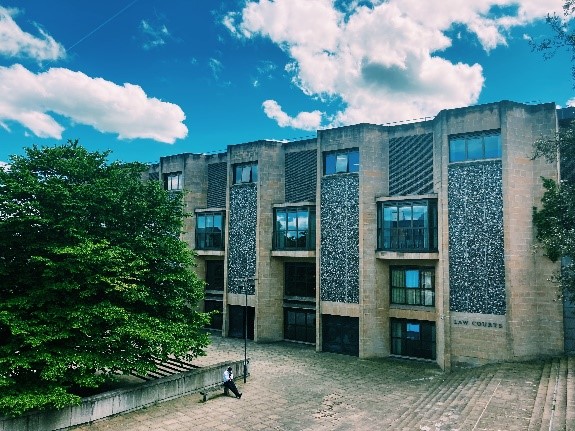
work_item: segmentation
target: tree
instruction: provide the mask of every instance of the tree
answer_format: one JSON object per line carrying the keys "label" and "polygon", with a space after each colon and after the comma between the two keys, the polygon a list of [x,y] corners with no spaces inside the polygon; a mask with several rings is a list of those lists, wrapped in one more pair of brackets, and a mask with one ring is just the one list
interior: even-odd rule
{"label": "tree", "polygon": [[135,163],[106,162],[110,152],[89,152],[75,141],[63,145],[26,149],[26,156],[12,156],[10,166],[0,170],[0,414],[14,416],[33,409],[59,408],[79,402],[81,398],[74,392],[81,388],[96,388],[119,373],[145,373],[155,368],[154,359],[165,360],[170,356],[190,360],[202,354],[210,339],[203,329],[210,316],[193,310],[203,294],[203,284],[193,272],[193,253],[180,238],[184,213],[181,194],[164,191],[159,181],[141,181],[146,165]]}
{"label": "tree", "polygon": [[[562,260],[562,270],[555,278],[564,296],[575,302],[575,123],[571,121],[566,124],[562,124],[557,134],[550,138],[542,138],[534,143],[534,158],[543,157],[550,162],[560,162],[561,181],[557,182],[551,179],[543,178],[544,192],[541,209],[534,208],[533,221],[537,230],[536,237],[541,243],[547,257],[554,261]],[[557,51],[565,49],[570,52],[572,61],[575,63],[575,32],[570,25],[571,19],[575,11],[575,0],[565,0],[563,7],[563,18],[555,14],[547,16],[546,20],[552,31],[552,37],[545,38],[541,43],[531,43],[532,48],[543,53],[545,58],[549,58],[555,55]],[[570,71],[575,85],[575,64]]]}

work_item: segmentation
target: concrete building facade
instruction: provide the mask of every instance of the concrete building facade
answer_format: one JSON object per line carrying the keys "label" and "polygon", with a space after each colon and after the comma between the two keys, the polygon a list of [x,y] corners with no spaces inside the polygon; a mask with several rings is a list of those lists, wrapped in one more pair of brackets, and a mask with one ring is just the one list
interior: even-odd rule
{"label": "concrete building facade", "polygon": [[506,102],[441,111],[434,119],[399,125],[362,124],[317,131],[317,138],[290,142],[260,141],[230,146],[219,154],[182,154],[162,158],[153,172],[168,190],[185,190],[186,209],[193,215],[186,223],[184,238],[197,253],[197,274],[206,280],[205,311],[218,311],[210,325],[226,336],[251,338],[258,342],[285,340],[314,344],[318,350],[370,357],[401,356],[435,361],[443,368],[563,353],[565,336],[562,304],[555,286],[547,280],[558,268],[534,248],[533,207],[539,205],[543,191],[541,176],[558,179],[559,165],[531,159],[533,141],[555,133],[559,124],[555,104],[528,105]]}

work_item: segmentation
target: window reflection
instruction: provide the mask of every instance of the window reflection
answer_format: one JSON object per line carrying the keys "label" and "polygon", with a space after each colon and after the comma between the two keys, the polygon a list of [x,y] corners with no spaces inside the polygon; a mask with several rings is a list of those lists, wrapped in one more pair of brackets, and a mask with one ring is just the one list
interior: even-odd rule
{"label": "window reflection", "polygon": [[216,249],[220,250],[224,248],[224,217],[222,213],[196,213],[196,228],[195,237],[196,241],[195,248],[199,250],[208,249]]}
{"label": "window reflection", "polygon": [[492,131],[488,132],[454,136],[449,139],[449,162],[455,162],[497,158],[501,158],[501,143],[499,131]]}
{"label": "window reflection", "polygon": [[291,249],[295,249],[310,250],[315,249],[315,209],[311,207],[299,207],[291,208],[279,208],[275,209],[274,239],[273,248],[278,250]]}
{"label": "window reflection", "polygon": [[349,150],[344,150],[326,153],[324,155],[324,175],[330,175],[340,173],[359,172],[359,149],[351,149]]}

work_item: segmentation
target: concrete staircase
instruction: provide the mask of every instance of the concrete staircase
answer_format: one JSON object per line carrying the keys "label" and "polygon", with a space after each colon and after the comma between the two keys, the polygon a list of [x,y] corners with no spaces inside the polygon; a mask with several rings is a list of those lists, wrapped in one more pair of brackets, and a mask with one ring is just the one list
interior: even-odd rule
{"label": "concrete staircase", "polygon": [[[528,372],[523,371],[519,380],[520,388],[509,386],[513,384],[504,377],[515,370],[513,363],[481,367],[474,369],[455,371],[429,383],[428,391],[414,403],[418,408],[408,406],[399,417],[390,424],[390,429],[396,430],[445,431],[470,431],[488,429],[531,431],[575,431],[575,357],[564,356],[533,363]],[[519,404],[524,408],[512,410],[508,406]],[[518,391],[522,402],[516,403]],[[495,424],[493,418],[499,418]]]}
{"label": "concrete staircase", "polygon": [[575,367],[575,357],[570,356],[551,359],[546,363],[542,373],[538,391],[529,425],[528,431],[575,431],[575,383],[574,379]]}

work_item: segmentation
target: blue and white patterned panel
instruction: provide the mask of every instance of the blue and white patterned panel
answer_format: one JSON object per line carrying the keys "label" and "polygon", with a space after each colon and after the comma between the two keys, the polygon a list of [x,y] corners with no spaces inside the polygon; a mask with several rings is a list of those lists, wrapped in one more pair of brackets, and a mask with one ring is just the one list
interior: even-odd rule
{"label": "blue and white patterned panel", "polygon": [[321,185],[321,214],[320,279],[320,294],[321,300],[326,301],[353,303],[359,303],[359,176],[351,174],[341,174],[323,177]]}
{"label": "blue and white patterned panel", "polygon": [[502,315],[506,314],[506,303],[504,261],[503,207],[502,190],[502,169],[500,161],[457,164],[449,166],[448,171],[449,256],[450,311]]}
{"label": "blue and white patterned panel", "polygon": [[[230,195],[229,222],[228,278],[228,293],[244,293],[244,283],[239,279],[251,278],[255,277],[256,271],[256,234],[257,212],[257,186],[253,183],[239,185],[235,185],[231,188]],[[254,294],[255,289],[252,281],[247,289],[249,294]]]}

